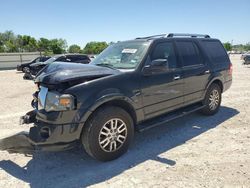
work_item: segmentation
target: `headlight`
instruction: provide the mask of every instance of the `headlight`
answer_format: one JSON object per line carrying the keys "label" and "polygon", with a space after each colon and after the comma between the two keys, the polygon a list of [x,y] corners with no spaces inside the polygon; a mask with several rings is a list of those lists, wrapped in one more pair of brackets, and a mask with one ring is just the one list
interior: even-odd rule
{"label": "headlight", "polygon": [[47,94],[45,106],[45,109],[47,112],[52,111],[62,111],[71,110],[75,109],[75,99],[72,95],[68,94],[64,94],[62,95],[58,93],[54,92],[48,92]]}

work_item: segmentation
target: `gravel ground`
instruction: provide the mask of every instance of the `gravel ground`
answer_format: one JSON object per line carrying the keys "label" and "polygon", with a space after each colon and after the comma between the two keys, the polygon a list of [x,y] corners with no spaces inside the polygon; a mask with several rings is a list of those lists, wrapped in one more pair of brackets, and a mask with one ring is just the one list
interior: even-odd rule
{"label": "gravel ground", "polygon": [[[75,150],[66,152],[54,153],[44,153],[36,154],[32,157],[19,154],[10,154],[0,150],[0,188],[19,187],[68,187],[84,187],[88,186],[93,187],[250,187],[250,133],[249,129],[250,119],[249,112],[250,114],[250,66],[242,66],[238,56],[231,57],[234,67],[234,77],[233,84],[230,90],[223,94],[223,100],[221,109],[217,114],[211,117],[205,117],[197,113],[182,118],[172,122],[164,126],[154,128],[143,133],[137,134],[134,142],[127,154],[117,160],[105,163],[98,162],[92,159],[80,151]],[[22,74],[11,71],[2,71],[0,74],[0,87],[1,91],[0,98],[2,104],[0,106],[0,137],[2,137],[29,128],[26,126],[18,126],[18,117],[30,109],[31,95],[35,88],[34,84],[30,81],[26,81],[22,80]]]}

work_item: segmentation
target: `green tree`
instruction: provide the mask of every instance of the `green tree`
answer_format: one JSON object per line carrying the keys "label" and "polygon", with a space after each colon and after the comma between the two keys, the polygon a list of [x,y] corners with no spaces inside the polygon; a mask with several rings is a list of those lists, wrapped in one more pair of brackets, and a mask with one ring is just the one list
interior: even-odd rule
{"label": "green tree", "polygon": [[71,53],[80,53],[81,51],[81,47],[75,44],[74,44],[70,46],[69,45],[68,52]]}
{"label": "green tree", "polygon": [[23,36],[21,35],[17,35],[16,44],[19,52],[24,52],[23,43]]}
{"label": "green tree", "polygon": [[5,51],[4,46],[0,44],[0,53],[3,53]]}
{"label": "green tree", "polygon": [[60,39],[52,39],[50,42],[50,47],[49,47],[51,51],[55,54],[61,54],[66,52],[67,45],[66,40]]}
{"label": "green tree", "polygon": [[250,43],[248,43],[244,46],[244,50],[249,51],[250,51]]}
{"label": "green tree", "polygon": [[5,49],[4,43],[2,37],[2,33],[0,33],[0,53],[2,53],[6,50]]}
{"label": "green tree", "polygon": [[45,38],[40,38],[37,43],[38,43],[38,49],[39,51],[48,52],[50,51],[50,40],[49,40]]}
{"label": "green tree", "polygon": [[83,53],[90,54],[98,54],[102,52],[108,45],[106,42],[90,42],[88,43],[87,43],[83,50]]}
{"label": "green tree", "polygon": [[18,47],[17,49],[15,42],[16,44],[16,37],[12,31],[6,31],[3,33],[1,33],[0,38],[1,43],[0,41],[1,44],[3,45],[0,45],[4,47],[2,47],[4,50],[4,52],[14,52],[18,51]]}
{"label": "green tree", "polygon": [[22,45],[22,49],[24,49],[24,50],[29,52],[36,51],[38,50],[38,46],[37,42],[35,38],[27,35],[23,35],[22,37],[19,37],[21,41]]}
{"label": "green tree", "polygon": [[16,37],[14,33],[12,31],[9,30],[5,31],[5,32],[1,34],[2,41],[5,42],[10,41],[14,41]]}
{"label": "green tree", "polygon": [[232,46],[231,43],[227,42],[223,44],[225,48],[227,51],[231,51],[232,50]]}

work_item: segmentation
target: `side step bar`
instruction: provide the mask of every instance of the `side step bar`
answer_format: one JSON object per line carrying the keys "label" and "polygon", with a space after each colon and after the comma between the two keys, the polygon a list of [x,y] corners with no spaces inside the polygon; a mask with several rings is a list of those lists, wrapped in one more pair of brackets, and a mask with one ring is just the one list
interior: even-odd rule
{"label": "side step bar", "polygon": [[169,113],[164,116],[161,116],[157,118],[144,122],[143,123],[138,125],[137,128],[138,131],[141,132],[142,132],[151,128],[162,125],[163,124],[171,121],[184,116],[186,115],[194,112],[200,110],[206,106],[200,104],[196,104],[194,105],[188,106],[175,111]]}

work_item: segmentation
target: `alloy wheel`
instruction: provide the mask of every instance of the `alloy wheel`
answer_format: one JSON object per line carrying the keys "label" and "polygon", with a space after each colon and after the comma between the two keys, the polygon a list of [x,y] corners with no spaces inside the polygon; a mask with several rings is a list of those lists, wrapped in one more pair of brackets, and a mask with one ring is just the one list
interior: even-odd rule
{"label": "alloy wheel", "polygon": [[209,107],[211,110],[215,110],[218,106],[219,105],[220,97],[218,90],[214,89],[214,91],[213,89],[209,97]]}
{"label": "alloy wheel", "polygon": [[99,135],[99,144],[102,150],[103,150],[106,152],[113,152],[119,149],[124,143],[127,137],[127,127],[123,120],[122,120],[118,118],[113,118],[106,122],[101,129]]}

